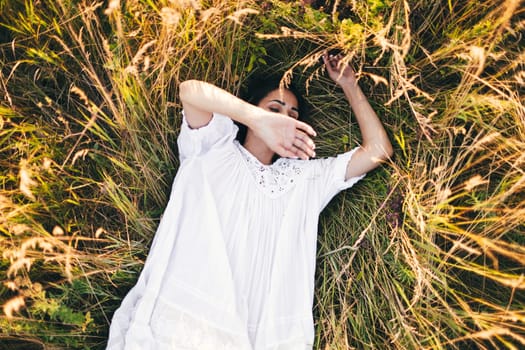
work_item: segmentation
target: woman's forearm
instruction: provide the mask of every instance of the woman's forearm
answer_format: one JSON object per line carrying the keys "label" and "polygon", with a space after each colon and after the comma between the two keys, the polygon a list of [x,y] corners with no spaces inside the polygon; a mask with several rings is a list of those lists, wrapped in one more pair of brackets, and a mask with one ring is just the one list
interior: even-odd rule
{"label": "woman's forearm", "polygon": [[362,142],[361,147],[365,149],[379,159],[384,160],[392,155],[393,149],[382,123],[368,101],[368,100],[359,86],[356,81],[342,86],[342,88],[347,98],[354,113],[360,129],[362,137]]}
{"label": "woman's forearm", "polygon": [[194,80],[188,80],[181,83],[179,87],[179,96],[184,106],[197,110],[200,113],[187,113],[188,123],[193,127],[200,127],[207,124],[211,118],[213,112],[225,115],[251,128],[256,119],[260,113],[258,113],[259,108],[246,102],[224,90],[214,85],[202,81]]}
{"label": "woman's forearm", "polygon": [[306,159],[315,155],[314,149],[315,145],[311,137],[315,136],[315,132],[312,127],[305,123],[283,114],[273,112],[248,103],[220,88],[208,83],[196,80],[188,80],[179,85],[179,95],[183,105],[187,122],[191,128],[199,128],[209,124],[213,112],[225,115],[236,121],[245,125],[272,151],[284,157],[300,157]]}

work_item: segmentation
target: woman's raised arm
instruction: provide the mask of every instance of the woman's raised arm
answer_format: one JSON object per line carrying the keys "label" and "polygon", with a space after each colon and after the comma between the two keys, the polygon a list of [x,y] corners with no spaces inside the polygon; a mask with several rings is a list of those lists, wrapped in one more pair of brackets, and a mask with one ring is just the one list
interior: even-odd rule
{"label": "woman's raised arm", "polygon": [[383,161],[391,157],[393,153],[393,149],[382,123],[370,105],[366,97],[357,83],[354,71],[350,66],[342,62],[340,56],[328,56],[326,53],[323,57],[327,71],[331,79],[341,87],[347,98],[354,113],[360,129],[361,130],[362,140],[360,147],[354,154],[350,160],[346,172],[346,179],[361,175],[377,167]]}
{"label": "woman's raised arm", "polygon": [[[315,131],[307,124],[284,115],[268,111],[248,103],[224,90],[214,85],[199,80],[189,80],[181,83],[179,87],[179,93],[188,125],[192,128],[199,128],[207,125],[210,121],[214,112],[227,116],[234,120],[247,126],[267,144],[267,146],[282,157],[296,157],[307,158],[314,155],[314,143],[308,135],[315,136]],[[302,149],[294,145],[294,140],[299,136],[304,138],[305,133],[307,138],[302,145]]]}

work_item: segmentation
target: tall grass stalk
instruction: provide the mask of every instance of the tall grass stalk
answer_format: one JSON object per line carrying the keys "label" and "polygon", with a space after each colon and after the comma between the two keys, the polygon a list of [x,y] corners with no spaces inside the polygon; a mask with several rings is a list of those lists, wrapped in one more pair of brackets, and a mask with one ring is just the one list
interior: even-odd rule
{"label": "tall grass stalk", "polygon": [[524,171],[525,127],[523,47],[520,42],[524,27],[522,2],[517,0],[419,1],[315,2],[310,6],[298,1],[158,1],[27,1],[0,0],[0,248],[2,253],[0,299],[0,343],[10,348],[104,348],[110,317],[138,276],[178,166],[176,143],[181,107],[176,94],[179,82],[191,78],[206,80],[237,94],[243,91],[245,79],[256,73],[277,71],[305,86],[313,125],[321,135],[317,143],[321,156],[333,155],[355,146],[360,135],[344,98],[325,75],[318,59],[326,49],[340,49],[359,74],[360,83],[387,127],[396,148],[394,159],[333,201],[321,216],[315,301],[316,349],[517,349],[525,346],[525,230]]}

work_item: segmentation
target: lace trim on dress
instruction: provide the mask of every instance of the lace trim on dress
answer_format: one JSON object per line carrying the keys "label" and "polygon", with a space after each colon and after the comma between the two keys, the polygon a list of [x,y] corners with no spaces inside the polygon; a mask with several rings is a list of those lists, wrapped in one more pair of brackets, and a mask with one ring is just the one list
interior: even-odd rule
{"label": "lace trim on dress", "polygon": [[272,196],[278,196],[286,192],[295,185],[295,181],[302,173],[305,165],[304,161],[286,158],[281,158],[272,164],[268,165],[262,164],[257,158],[244,148],[241,144],[236,141],[236,144],[256,182],[257,186],[269,195]]}

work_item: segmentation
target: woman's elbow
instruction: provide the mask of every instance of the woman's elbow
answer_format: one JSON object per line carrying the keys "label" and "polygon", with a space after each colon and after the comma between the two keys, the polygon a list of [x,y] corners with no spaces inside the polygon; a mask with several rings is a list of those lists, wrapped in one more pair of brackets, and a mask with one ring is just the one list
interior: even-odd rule
{"label": "woman's elbow", "polygon": [[379,162],[379,163],[385,161],[389,159],[393,156],[393,148],[390,142],[383,142],[385,143],[377,144],[374,148],[372,158]]}
{"label": "woman's elbow", "polygon": [[201,82],[197,80],[193,79],[189,79],[184,81],[179,84],[179,96],[181,100],[181,101],[185,101],[190,96],[195,93],[198,86]]}
{"label": "woman's elbow", "polygon": [[386,159],[384,160],[391,158],[393,156],[394,152],[392,144],[388,141],[384,146],[384,151],[385,157]]}

